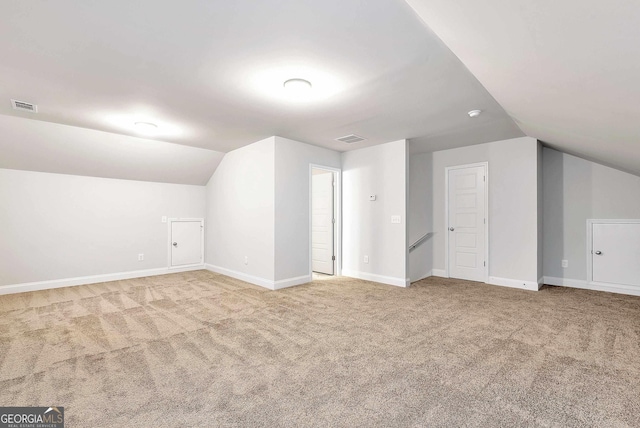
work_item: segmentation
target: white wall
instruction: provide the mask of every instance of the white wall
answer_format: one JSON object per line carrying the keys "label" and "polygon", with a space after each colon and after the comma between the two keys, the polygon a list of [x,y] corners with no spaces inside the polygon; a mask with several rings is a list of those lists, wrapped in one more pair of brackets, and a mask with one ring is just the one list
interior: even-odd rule
{"label": "white wall", "polygon": [[[209,267],[225,274],[238,277],[263,286],[271,286],[275,278],[275,169],[275,137],[271,137],[230,152],[225,155],[206,187],[207,209],[206,247],[205,260]],[[245,256],[248,261],[245,265]]]}
{"label": "white wall", "polygon": [[[0,286],[163,268],[168,266],[168,224],[161,222],[161,216],[205,218],[205,186],[169,184],[111,179],[0,169],[0,282]],[[144,261],[138,261],[138,253],[144,253]]]}
{"label": "white wall", "polygon": [[275,281],[285,281],[309,276],[310,244],[309,238],[310,228],[309,220],[310,198],[310,163],[335,168],[341,168],[341,157],[339,152],[334,151],[294,141],[279,137],[275,137]]}
{"label": "white wall", "polygon": [[[342,158],[343,180],[343,275],[403,286],[408,282],[407,204],[408,172],[407,140],[393,142],[343,153]],[[391,215],[401,215],[401,224],[390,224]],[[369,195],[377,195],[377,200],[373,202],[369,201]],[[365,255],[369,255],[369,264],[364,263],[363,259]]]}
{"label": "white wall", "polygon": [[445,269],[445,167],[488,161],[489,165],[489,268],[490,282],[501,285],[519,286],[525,288],[537,288],[538,274],[538,204],[537,155],[538,144],[535,139],[526,137],[512,139],[437,152],[433,152],[433,226],[435,234],[433,241],[433,264],[434,272],[443,274]]}
{"label": "white wall", "polygon": [[[425,234],[433,231],[432,219],[433,215],[433,208],[432,157],[431,153],[410,154],[409,163],[409,179],[408,244],[410,245]],[[409,259],[410,277],[412,282],[431,275],[433,252],[433,236],[425,241],[409,253]]]}
{"label": "white wall", "polygon": [[[590,218],[595,219],[640,219],[640,177],[544,147],[543,152],[544,215],[544,276],[573,281],[586,281],[586,220]],[[562,259],[568,260],[569,264],[568,268],[561,268]]]}
{"label": "white wall", "polygon": [[[207,217],[209,225],[206,242],[206,262],[210,269],[269,288],[280,288],[310,281],[309,262],[309,185],[310,163],[337,168],[341,166],[340,153],[330,150],[278,137],[271,137],[228,153],[223,159],[207,185]],[[243,262],[248,257],[248,263]]]}

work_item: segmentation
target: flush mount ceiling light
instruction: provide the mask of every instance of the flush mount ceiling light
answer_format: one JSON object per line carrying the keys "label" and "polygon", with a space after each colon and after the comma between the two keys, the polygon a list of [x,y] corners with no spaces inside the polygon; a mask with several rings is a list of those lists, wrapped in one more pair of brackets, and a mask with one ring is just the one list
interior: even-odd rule
{"label": "flush mount ceiling light", "polygon": [[142,134],[147,135],[152,135],[156,133],[158,128],[156,124],[148,122],[135,122],[135,127],[136,131]]}
{"label": "flush mount ceiling light", "polygon": [[[346,80],[341,69],[330,68],[330,64],[323,62],[314,62],[297,58],[281,57],[276,61],[271,59],[245,63],[237,63],[238,67],[246,71],[238,77],[238,84],[248,98],[261,98],[265,101],[290,107],[295,105],[302,107],[320,105],[344,91],[352,83]],[[301,91],[295,91],[296,86]]]}
{"label": "flush mount ceiling light", "polygon": [[479,116],[482,112],[481,110],[475,109],[477,110],[472,110],[468,112],[469,117],[474,118]]}
{"label": "flush mount ceiling light", "polygon": [[295,95],[299,95],[308,93],[312,88],[312,84],[308,81],[304,79],[298,78],[292,78],[294,79],[289,79],[285,81],[283,85],[287,92]]}
{"label": "flush mount ceiling light", "polygon": [[179,139],[193,136],[193,129],[187,124],[176,121],[174,117],[169,117],[150,107],[135,105],[124,111],[97,111],[93,113],[92,118],[97,123],[101,123],[105,125],[106,129],[125,135],[134,135],[142,138],[163,139]]}

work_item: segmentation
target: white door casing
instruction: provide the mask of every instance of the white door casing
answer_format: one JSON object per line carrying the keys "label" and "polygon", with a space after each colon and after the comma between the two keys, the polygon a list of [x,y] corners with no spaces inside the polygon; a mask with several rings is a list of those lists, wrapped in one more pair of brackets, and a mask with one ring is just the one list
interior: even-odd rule
{"label": "white door casing", "polygon": [[623,286],[640,287],[640,220],[589,220],[590,229],[590,247],[587,254],[589,271],[588,278],[590,283],[619,285]]}
{"label": "white door casing", "polygon": [[181,267],[195,265],[199,265],[203,263],[204,236],[204,221],[201,219],[169,219],[169,267]]}
{"label": "white door casing", "polygon": [[334,252],[334,228],[335,224],[334,211],[334,174],[330,171],[317,174],[312,174],[312,191],[311,216],[312,220],[311,225],[312,245],[312,271],[332,275],[335,273]]}
{"label": "white door casing", "polygon": [[446,180],[447,186],[447,231],[447,268],[449,277],[475,281],[488,282],[488,276],[488,245],[488,212],[487,163],[447,168]]}

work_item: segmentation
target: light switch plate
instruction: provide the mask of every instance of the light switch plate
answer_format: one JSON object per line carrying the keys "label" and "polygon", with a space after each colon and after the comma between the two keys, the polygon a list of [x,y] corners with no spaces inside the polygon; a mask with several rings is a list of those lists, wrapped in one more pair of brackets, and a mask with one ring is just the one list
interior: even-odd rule
{"label": "light switch plate", "polygon": [[162,216],[161,218],[161,222],[163,223],[167,223],[167,218],[166,216]]}
{"label": "light switch plate", "polygon": [[397,215],[392,215],[391,218],[391,223],[396,224],[400,224],[401,222],[401,216]]}
{"label": "light switch plate", "polygon": [[370,195],[369,198],[370,201],[376,201],[376,195]]}

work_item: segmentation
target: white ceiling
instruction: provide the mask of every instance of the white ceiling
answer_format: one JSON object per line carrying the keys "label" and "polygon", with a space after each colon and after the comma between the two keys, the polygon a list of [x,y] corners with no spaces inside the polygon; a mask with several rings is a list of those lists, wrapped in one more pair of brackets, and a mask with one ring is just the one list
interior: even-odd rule
{"label": "white ceiling", "polygon": [[560,150],[604,163],[640,175],[640,3],[636,0],[618,0],[609,2],[598,0],[484,0],[407,0],[429,26],[462,61],[504,108],[526,134]]}
{"label": "white ceiling", "polygon": [[111,178],[184,184],[205,185],[224,156],[224,153],[181,145],[150,140],[71,126],[0,115],[0,168]]}
{"label": "white ceiling", "polygon": [[[225,152],[273,135],[277,135],[342,151],[405,138],[412,139],[413,151],[428,151],[520,136],[522,132],[478,81],[403,0],[195,0],[186,2],[149,0],[73,1],[9,1],[0,2],[0,115],[9,115],[126,135],[136,136],[133,121],[152,121],[160,126],[155,140]],[[312,98],[298,103],[283,96],[282,82],[294,77],[309,79],[314,86]],[[49,161],[68,165],[68,171],[87,169],[68,158],[75,145],[50,156]],[[11,110],[10,98],[39,104],[38,115]],[[20,149],[23,157],[47,146],[32,134]],[[368,140],[348,146],[333,139],[355,132]],[[485,113],[475,120],[465,114],[472,109],[482,109]],[[121,174],[115,169],[105,175]],[[112,158],[119,158],[115,146]]]}

